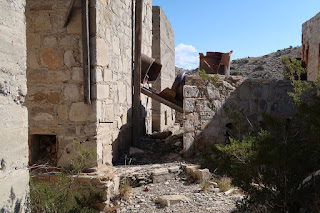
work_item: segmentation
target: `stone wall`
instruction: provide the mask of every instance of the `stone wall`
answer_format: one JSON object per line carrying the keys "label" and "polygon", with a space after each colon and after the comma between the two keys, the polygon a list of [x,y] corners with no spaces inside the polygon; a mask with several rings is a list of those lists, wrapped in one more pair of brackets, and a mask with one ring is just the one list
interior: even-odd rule
{"label": "stone wall", "polygon": [[[162,64],[162,69],[157,81],[152,87],[159,91],[161,91],[166,88],[171,88],[172,85],[175,78],[175,51],[174,32],[172,27],[169,21],[160,6],[153,6],[153,28],[152,30],[153,36],[152,57],[154,58]],[[156,101],[153,101],[152,106],[152,126],[153,130],[162,131],[171,126],[175,123],[175,111],[169,107],[160,103]]]}
{"label": "stone wall", "polygon": [[[29,110],[29,141],[31,150],[36,149],[33,142],[41,135],[51,135],[56,136],[56,146],[50,149],[58,151],[51,156],[56,155],[58,166],[66,165],[69,157],[74,155],[71,141],[76,140],[81,141],[87,147],[91,147],[97,154],[97,160],[93,166],[109,165],[119,157],[120,153],[128,149],[131,144],[132,130],[131,108],[132,104],[133,44],[134,39],[133,28],[134,7],[131,0],[119,1],[108,0],[90,1],[90,40],[91,62],[91,88],[92,104],[85,104],[83,94],[82,47],[80,1],[77,0],[71,14],[71,18],[67,27],[63,29],[63,22],[69,3],[62,0],[27,0],[27,34],[28,56],[27,60],[28,68],[28,94],[27,103]],[[143,33],[142,52],[151,56],[152,36],[152,0],[144,1],[143,14]],[[146,132],[151,133],[151,99],[142,95],[142,107],[144,114]],[[31,164],[32,162],[35,154],[31,154]]]}
{"label": "stone wall", "polygon": [[308,73],[308,80],[313,81],[317,80],[317,74],[319,74],[320,70],[320,13],[318,13],[318,14],[306,22],[302,25],[302,57],[305,62],[306,62]]}
{"label": "stone wall", "polygon": [[[27,68],[28,88],[27,105],[29,113],[29,145],[31,152],[30,159],[30,163],[45,163],[41,161],[36,161],[37,157],[36,155],[39,151],[37,139],[39,135],[53,135],[56,139],[56,144],[49,153],[56,151],[53,156],[54,158],[53,163],[59,166],[68,164],[68,158],[75,155],[71,145],[73,140],[84,142],[85,146],[94,148],[92,149],[97,151],[96,134],[96,112],[95,103],[89,105],[84,103],[83,85],[81,25],[80,1],[77,1],[71,15],[70,21],[66,28],[63,27],[64,17],[68,9],[69,1],[59,0],[27,0],[26,10],[27,30]],[[101,153],[98,153],[98,161],[92,166],[97,166],[99,161],[101,164]],[[94,11],[93,7],[90,11]]]}
{"label": "stone wall", "polygon": [[25,0],[12,0],[10,1],[0,1],[0,86],[0,150],[0,212],[29,212],[27,206],[29,187],[29,173],[27,168],[28,162],[28,116],[26,107],[23,105],[25,96],[27,92],[26,79],[26,25],[24,11],[25,13]]}
{"label": "stone wall", "polygon": [[[132,19],[134,16],[134,7],[131,0],[119,1],[107,0],[97,1],[96,10],[96,36],[92,38],[93,48],[96,48],[96,55],[93,63],[96,75],[96,80],[95,84],[98,92],[97,101],[98,137],[99,144],[101,144],[103,151],[103,162],[107,163],[118,159],[119,155],[130,147],[132,140],[132,83],[134,55],[134,51],[133,47],[134,43],[134,23]],[[145,0],[143,7],[143,31],[142,52],[151,57],[152,35],[152,0]],[[145,121],[145,132],[151,133],[151,99],[142,94],[142,108]]]}
{"label": "stone wall", "polygon": [[262,118],[261,113],[266,112],[280,116],[287,117],[292,114],[294,109],[292,99],[288,96],[287,92],[292,91],[292,87],[290,81],[254,79],[248,79],[241,77],[231,77],[219,76],[223,86],[215,86],[202,80],[199,76],[191,76],[187,78],[184,88],[184,149],[186,157],[192,155],[195,150],[205,150],[207,144],[227,143],[229,133],[233,132],[236,137],[239,131],[231,131],[239,128],[235,125],[238,114],[243,118],[242,125],[248,126],[245,128],[250,128],[249,122],[254,126],[259,125]]}

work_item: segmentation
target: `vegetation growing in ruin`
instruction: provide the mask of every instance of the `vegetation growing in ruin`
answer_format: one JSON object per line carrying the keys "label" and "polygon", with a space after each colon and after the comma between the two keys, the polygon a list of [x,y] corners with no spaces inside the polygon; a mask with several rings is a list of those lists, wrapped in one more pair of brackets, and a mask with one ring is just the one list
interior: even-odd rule
{"label": "vegetation growing in ruin", "polygon": [[[313,100],[305,101],[302,99],[304,93],[311,92],[311,84],[301,81],[300,77],[297,81],[295,76],[299,76],[306,70],[301,67],[301,62],[293,60],[289,62],[286,61],[291,69],[289,76],[292,81],[293,91],[289,95],[293,98],[296,108],[295,114],[289,118],[284,118],[276,117],[270,114],[262,114],[263,119],[258,128],[245,128],[237,127],[238,133],[238,137],[230,138],[230,144],[225,146],[221,145],[213,145],[205,156],[208,162],[221,175],[226,175],[232,178],[232,183],[245,191],[246,197],[237,204],[239,211],[268,212],[297,212],[301,211],[310,212],[320,212],[320,176],[318,176],[320,159],[320,120],[319,116],[320,112],[320,97],[314,97]],[[240,124],[251,126],[242,117]],[[320,85],[317,81],[315,85]]]}
{"label": "vegetation growing in ruin", "polygon": [[204,70],[200,70],[198,71],[201,78],[205,81],[209,83],[210,83],[216,87],[218,87],[222,86],[222,82],[219,78],[218,75],[211,75],[207,74]]}
{"label": "vegetation growing in ruin", "polygon": [[306,81],[302,81],[301,78],[302,75],[307,73],[307,69],[302,67],[302,61],[295,59],[290,59],[286,57],[282,57],[282,61],[286,66],[288,68],[288,72],[285,73],[286,77],[290,79],[292,82],[293,89],[294,91],[293,92],[289,92],[288,95],[292,97],[295,103],[299,105],[302,101],[301,100],[301,96],[305,93],[312,89],[312,85],[311,83]]}
{"label": "vegetation growing in ruin", "polygon": [[61,173],[56,174],[57,180],[56,182],[47,183],[43,182],[39,183],[34,183],[31,177],[31,184],[30,182],[31,191],[30,195],[31,201],[31,212],[70,213],[82,213],[98,212],[91,206],[94,204],[102,200],[102,196],[92,185],[88,184],[89,190],[85,190],[81,185],[79,192],[74,192],[72,187],[76,186],[78,184],[77,178],[88,166],[96,158],[93,150],[83,148],[80,142],[74,141],[72,146],[77,153],[77,159],[69,159],[70,164],[67,168],[63,168]]}

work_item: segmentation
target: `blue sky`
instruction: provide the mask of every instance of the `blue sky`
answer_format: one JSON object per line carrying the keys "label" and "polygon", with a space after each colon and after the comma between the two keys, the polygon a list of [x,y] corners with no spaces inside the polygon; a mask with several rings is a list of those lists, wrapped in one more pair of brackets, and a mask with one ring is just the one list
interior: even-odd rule
{"label": "blue sky", "polygon": [[317,14],[320,10],[320,0],[234,0],[153,0],[153,5],[161,6],[168,18],[175,32],[176,58],[176,65],[183,68],[188,69],[198,67],[198,53],[210,51],[219,52],[228,52],[233,49],[232,59],[236,59],[251,56],[249,57],[261,56],[291,46],[297,46],[301,45],[301,32],[303,23]]}

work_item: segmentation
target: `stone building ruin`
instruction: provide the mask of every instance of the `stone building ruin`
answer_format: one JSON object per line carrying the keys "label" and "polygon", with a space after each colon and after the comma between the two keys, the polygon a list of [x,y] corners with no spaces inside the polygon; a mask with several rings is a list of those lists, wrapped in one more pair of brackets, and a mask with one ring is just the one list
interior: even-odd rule
{"label": "stone building ruin", "polygon": [[26,212],[29,190],[28,150],[28,116],[27,109],[24,104],[24,100],[27,93],[26,62],[26,40],[25,5],[25,0],[17,0],[13,1],[0,1],[0,33],[1,37],[0,42],[0,130],[0,188],[0,212]]}
{"label": "stone building ruin", "polygon": [[[0,63],[0,133],[1,137],[0,168],[0,212],[13,211],[27,211],[29,188],[29,174],[28,165],[49,163],[54,166],[64,166],[68,164],[68,159],[76,155],[71,143],[75,140],[81,142],[84,147],[93,149],[98,156],[91,166],[101,172],[116,159],[132,145],[132,125],[140,125],[146,134],[154,130],[163,131],[175,122],[175,110],[157,102],[142,94],[141,107],[143,117],[135,122],[132,118],[133,77],[134,47],[134,0],[108,0],[90,1],[87,41],[88,49],[84,50],[83,32],[80,0],[9,0],[0,2]],[[243,78],[220,76],[222,87],[206,84],[196,76],[187,77],[183,91],[184,131],[183,143],[185,156],[192,156],[195,151],[205,149],[208,143],[226,143],[231,120],[223,108],[231,105],[251,120],[259,120],[258,112],[270,112],[286,116],[294,111],[286,93],[292,89],[287,81],[248,80]],[[142,53],[153,58],[163,66],[157,82],[153,85],[144,85],[160,91],[171,86],[175,78],[174,59],[175,52],[174,32],[166,16],[160,7],[152,7],[152,0],[143,0],[143,24]],[[314,80],[320,69],[319,30],[320,13],[303,25],[303,58],[306,62],[309,71],[308,80]],[[98,180],[83,175],[79,180],[96,184],[104,191],[107,201],[112,194],[116,194],[119,187],[119,178]],[[40,181],[55,181],[55,176],[39,177]],[[207,97],[213,100],[214,108],[208,107]],[[91,71],[84,76],[86,66]]]}
{"label": "stone building ruin", "polygon": [[320,13],[314,16],[314,17],[307,21],[302,25],[302,60],[305,61],[307,70],[308,70],[308,74],[307,79],[310,81],[315,81],[320,71]]}
{"label": "stone building ruin", "polygon": [[[91,104],[86,104],[84,98],[81,25],[81,6],[80,1],[76,1],[72,9],[67,27],[63,27],[64,19],[69,2],[64,1],[26,0],[27,41],[27,58],[28,90],[27,103],[29,114],[29,131],[30,163],[42,163],[52,157],[57,158],[52,161],[58,166],[66,165],[69,157],[74,155],[72,148],[72,140],[81,141],[87,147],[92,147],[98,155],[94,166],[112,165],[112,161],[117,159],[125,151],[130,147],[132,139],[132,122],[135,126],[139,121],[132,121],[132,84],[134,25],[132,18],[134,14],[132,1],[90,1],[90,42],[91,64]],[[169,22],[159,7],[152,9],[152,0],[145,0],[143,8],[143,30],[142,53],[154,57],[164,65],[161,77],[157,84],[160,88],[165,86],[165,82],[173,82],[174,68],[174,37],[173,31]],[[150,98],[142,95],[143,125],[146,133],[151,133],[153,124],[157,130],[162,130],[174,122],[173,115],[174,111],[159,104],[152,102]],[[159,120],[151,119],[157,115],[169,122],[162,124]],[[47,157],[38,155],[47,148]],[[152,19],[156,20],[158,25],[152,25]],[[169,58],[164,53],[171,54]]]}

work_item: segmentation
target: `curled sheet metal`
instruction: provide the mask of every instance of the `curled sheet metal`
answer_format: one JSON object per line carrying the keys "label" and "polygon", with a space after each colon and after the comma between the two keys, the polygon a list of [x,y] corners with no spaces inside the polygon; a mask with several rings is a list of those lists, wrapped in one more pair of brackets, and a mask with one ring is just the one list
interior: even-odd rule
{"label": "curled sheet metal", "polygon": [[151,84],[155,83],[160,73],[162,67],[163,66],[154,59],[144,54],[141,54],[141,83],[145,84],[146,83],[151,83]]}
{"label": "curled sheet metal", "polygon": [[198,54],[200,55],[200,64],[199,69],[201,70],[205,70],[207,74],[214,74],[229,75],[230,73],[230,57],[233,51],[228,52],[230,53],[212,52],[207,52],[207,53],[206,57],[203,53]]}

